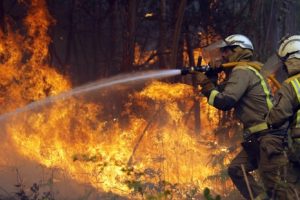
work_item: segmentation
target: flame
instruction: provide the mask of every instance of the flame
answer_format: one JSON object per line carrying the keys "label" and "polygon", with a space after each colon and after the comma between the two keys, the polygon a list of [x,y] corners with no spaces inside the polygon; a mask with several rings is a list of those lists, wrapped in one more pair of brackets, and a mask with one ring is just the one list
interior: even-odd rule
{"label": "flame", "polygon": [[[74,179],[83,183],[88,183],[97,188],[124,194],[130,192],[124,181],[130,179],[124,169],[131,166],[128,162],[130,157],[134,158],[132,164],[136,170],[143,171],[148,168],[159,170],[165,169],[163,176],[166,181],[180,183],[186,183],[192,180],[203,180],[210,174],[216,171],[206,166],[209,152],[207,148],[200,148],[196,138],[192,136],[188,127],[183,121],[185,114],[179,107],[178,100],[192,101],[193,89],[189,86],[182,84],[170,84],[158,82],[154,82],[140,92],[131,97],[150,110],[150,105],[144,104],[150,99],[155,102],[157,110],[164,119],[164,123],[158,127],[157,122],[153,122],[153,127],[148,129],[143,140],[137,141],[142,131],[147,125],[147,120],[136,116],[131,113],[128,127],[122,129],[119,123],[113,123],[111,128],[106,128],[106,121],[102,121],[97,117],[102,111],[101,106],[72,99],[56,103],[49,109],[45,108],[42,112],[31,112],[16,116],[13,124],[9,124],[7,132],[11,135],[14,147],[24,156],[48,167],[63,169]],[[134,146],[140,142],[139,147],[133,155]],[[161,116],[157,121],[163,120]],[[188,101],[187,105],[192,104]]]}
{"label": "flame", "polygon": [[[130,112],[123,114],[123,118],[126,114],[130,119],[127,127],[122,128],[117,118],[107,127],[107,121],[101,120],[103,116],[103,107],[97,104],[85,102],[83,99],[79,100],[72,99],[55,103],[51,108],[45,108],[41,111],[26,113],[14,117],[14,123],[8,125],[7,130],[13,141],[13,146],[20,154],[45,166],[60,169],[68,173],[68,175],[79,182],[91,184],[96,188],[125,195],[131,192],[125,182],[132,179],[126,170],[130,167],[142,172],[148,169],[161,171],[161,175],[167,182],[185,184],[196,181],[202,187],[210,185],[204,181],[208,176],[217,172],[219,168],[213,168],[207,164],[211,155],[210,148],[199,145],[198,140],[184,121],[185,114],[192,104],[193,88],[184,84],[170,84],[159,82],[153,82],[140,92],[131,95],[132,99],[127,108],[132,111],[137,105],[141,105],[143,112],[159,112],[159,117],[152,121],[146,117],[140,117]],[[151,126],[145,133],[143,139],[139,140],[145,128],[149,122]],[[203,124],[208,132],[211,128],[214,122],[212,121],[208,124]],[[215,153],[224,151],[225,147],[215,148]],[[185,102],[186,108],[179,108],[180,103]],[[207,109],[203,109],[203,113],[207,113]],[[202,140],[209,138],[205,135]],[[136,147],[136,151],[132,151]]]}
{"label": "flame", "polygon": [[0,44],[0,54],[3,60],[0,64],[0,75],[1,86],[6,89],[1,90],[1,100],[6,106],[1,106],[0,113],[7,112],[22,106],[30,102],[43,98],[50,95],[54,95],[66,90],[70,89],[71,85],[69,80],[60,75],[57,71],[46,64],[46,59],[48,55],[48,46],[50,42],[50,38],[47,34],[47,30],[50,23],[48,22],[51,18],[46,8],[45,2],[36,0],[32,2],[29,10],[29,14],[25,20],[28,34],[26,38],[19,33],[15,32],[8,24],[8,29],[7,33],[0,32],[1,41]]}
{"label": "flame", "polygon": [[[184,84],[173,84],[158,82],[152,82],[139,92],[129,93],[127,102],[122,113],[116,118],[108,118],[104,100],[101,104],[82,96],[75,98],[64,99],[12,117],[6,121],[4,130],[10,145],[1,146],[2,150],[6,148],[13,148],[24,158],[38,163],[46,167],[60,169],[73,179],[79,182],[88,184],[99,190],[110,191],[127,196],[132,191],[125,182],[138,178],[131,173],[132,169],[137,172],[144,172],[150,169],[158,173],[157,179],[162,179],[172,183],[186,184],[195,183],[201,187],[210,186],[221,192],[223,185],[218,186],[207,181],[207,177],[216,173],[220,168],[208,166],[212,152],[210,147],[207,143],[212,142],[216,154],[221,152],[228,153],[226,148],[222,146],[218,147],[215,136],[211,134],[218,125],[217,111],[209,106],[204,99],[200,99],[201,105],[201,118],[202,128],[201,137],[195,136],[190,126],[194,123],[193,118],[189,118],[189,111],[194,103],[195,94],[192,87]],[[0,55],[2,59],[0,65],[0,99],[1,105],[0,113],[5,113],[27,104],[68,90],[72,88],[69,78],[61,75],[52,67],[47,64],[48,52],[48,46],[51,41],[47,33],[49,26],[55,22],[47,11],[45,0],[32,0],[29,6],[28,14],[24,21],[27,31],[27,35],[22,35],[8,26],[7,34],[0,32]],[[1,165],[14,165],[13,161],[8,161],[2,152],[0,158]],[[122,123],[123,119],[127,119],[125,127]],[[226,183],[226,187],[230,187],[230,183]],[[55,181],[61,181],[58,177]],[[142,177],[146,180],[147,176]]]}
{"label": "flame", "polygon": [[145,18],[149,17],[153,17],[154,15],[154,13],[146,13],[145,16]]}

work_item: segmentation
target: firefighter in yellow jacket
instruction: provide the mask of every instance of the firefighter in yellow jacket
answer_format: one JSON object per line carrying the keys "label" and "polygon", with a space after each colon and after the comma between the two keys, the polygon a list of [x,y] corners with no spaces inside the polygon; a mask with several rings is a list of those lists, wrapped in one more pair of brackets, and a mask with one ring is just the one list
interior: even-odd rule
{"label": "firefighter in yellow jacket", "polygon": [[295,184],[298,191],[298,196],[299,198],[300,178],[300,35],[296,35],[289,37],[281,42],[281,43],[277,53],[279,58],[278,63],[282,63],[282,66],[287,73],[289,78],[285,80],[280,89],[276,92],[275,99],[275,104],[266,118],[267,122],[272,129],[276,128],[280,126],[288,124],[289,128],[289,152],[288,154],[290,162],[289,169],[287,174],[287,178],[288,182]]}
{"label": "firefighter in yellow jacket", "polygon": [[[228,173],[236,187],[246,199],[290,199],[286,185],[281,183],[283,175],[282,169],[287,163],[287,159],[283,153],[284,147],[283,143],[284,135],[279,131],[268,132],[268,127],[265,121],[265,117],[272,107],[272,97],[267,83],[265,79],[255,67],[255,63],[252,59],[253,55],[253,46],[250,40],[246,36],[237,34],[229,36],[223,41],[215,43],[211,46],[221,49],[222,63],[234,63],[232,70],[227,74],[228,78],[222,91],[218,90],[216,85],[203,73],[196,73],[198,84],[202,85],[202,92],[208,99],[208,103],[218,109],[226,111],[234,108],[234,112],[237,117],[242,123],[244,127],[243,138],[244,136],[243,148],[231,162],[228,168]],[[265,188],[260,186],[249,172],[258,169],[261,178]]]}

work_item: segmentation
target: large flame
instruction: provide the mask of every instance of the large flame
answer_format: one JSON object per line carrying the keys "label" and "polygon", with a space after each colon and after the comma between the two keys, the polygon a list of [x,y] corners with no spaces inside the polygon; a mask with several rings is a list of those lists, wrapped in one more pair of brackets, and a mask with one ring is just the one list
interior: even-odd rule
{"label": "large flame", "polygon": [[[73,179],[81,183],[90,184],[95,188],[128,196],[131,190],[126,183],[137,178],[129,171],[144,172],[151,170],[156,173],[156,182],[159,179],[178,184],[194,183],[201,187],[210,186],[222,193],[222,185],[214,185],[210,182],[206,181],[207,177],[218,172],[219,168],[208,166],[210,156],[214,153],[226,152],[226,148],[217,145],[212,130],[218,126],[217,111],[206,104],[205,100],[201,100],[201,109],[202,137],[196,136],[191,126],[194,122],[189,111],[194,103],[194,92],[192,87],[184,84],[171,84],[159,82],[152,82],[139,92],[129,93],[127,97],[128,101],[118,117],[107,117],[105,101],[95,101],[84,96],[61,100],[11,117],[5,121],[5,133],[8,138],[9,148],[13,148],[26,159],[34,161],[46,167],[57,168],[64,171]],[[22,35],[8,26],[7,33],[0,32],[0,55],[1,59],[0,68],[0,100],[1,104],[0,113],[5,113],[27,104],[71,89],[71,84],[67,77],[62,76],[53,68],[47,64],[48,46],[51,40],[47,33],[49,25],[54,22],[47,10],[45,1],[39,0],[32,0],[24,23],[27,28],[27,35]],[[0,163],[7,166],[15,164],[0,153]],[[149,181],[149,176],[143,176],[143,181]],[[213,153],[210,147],[215,147]],[[8,146],[2,146],[2,150]]]}
{"label": "large flame", "polygon": [[0,31],[1,42],[0,43],[0,54],[1,58],[0,67],[1,98],[1,102],[3,102],[5,106],[1,106],[0,112],[3,113],[22,106],[28,103],[45,97],[50,95],[54,95],[71,88],[69,80],[63,77],[47,64],[46,60],[48,55],[48,46],[50,42],[50,39],[47,33],[48,26],[52,20],[45,6],[45,1],[34,0],[30,6],[29,13],[25,20],[27,31],[26,38],[8,25],[6,34]]}
{"label": "large flame", "polygon": [[[174,183],[187,183],[193,181],[203,181],[199,183],[203,188],[206,177],[213,174],[217,171],[207,165],[210,153],[210,149],[201,145],[196,139],[185,120],[185,114],[192,103],[193,88],[183,84],[169,84],[158,82],[154,82],[139,93],[133,94],[131,102],[127,107],[129,111],[140,105],[143,109],[139,111],[151,113],[156,119],[138,116],[130,111],[120,116],[129,118],[128,125],[121,128],[117,118],[112,123],[102,120],[103,114],[102,107],[93,103],[72,99],[55,103],[49,108],[42,108],[37,111],[20,114],[13,118],[14,124],[7,124],[7,132],[12,138],[14,147],[24,156],[48,167],[63,169],[73,178],[81,182],[91,184],[97,188],[120,193],[128,193],[129,189],[125,183],[132,178],[127,175],[127,167],[133,167],[140,172],[147,169],[160,170],[165,180]],[[179,108],[180,103],[185,102],[186,108]],[[206,125],[206,131],[209,127],[217,125],[212,123]]]}

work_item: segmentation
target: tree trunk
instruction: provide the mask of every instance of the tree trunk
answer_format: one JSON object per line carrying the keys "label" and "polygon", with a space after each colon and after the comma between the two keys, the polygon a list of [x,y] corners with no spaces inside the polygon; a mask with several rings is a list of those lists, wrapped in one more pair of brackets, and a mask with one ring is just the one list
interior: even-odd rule
{"label": "tree trunk", "polygon": [[5,18],[4,9],[3,0],[0,0],[0,30],[4,33],[6,32],[5,23]]}
{"label": "tree trunk", "polygon": [[187,0],[181,0],[178,10],[177,15],[178,17],[176,21],[175,32],[174,32],[172,48],[171,57],[171,68],[175,69],[177,65],[177,59],[178,49],[179,41],[182,25],[184,14],[186,4]]}
{"label": "tree trunk", "polygon": [[159,46],[158,50],[159,66],[160,69],[167,68],[166,65],[165,53],[167,41],[166,40],[166,4],[166,0],[160,0],[160,10],[159,31]]}
{"label": "tree trunk", "polygon": [[124,30],[123,45],[123,58],[121,70],[123,72],[129,71],[132,69],[134,58],[135,37],[136,22],[137,4],[138,0],[129,0],[127,6],[126,4],[125,14],[127,15],[126,20],[126,27],[124,27],[125,31]]}
{"label": "tree trunk", "polygon": [[71,57],[71,51],[73,39],[73,13],[75,2],[75,0],[72,0],[71,2],[69,14],[69,26],[67,39],[66,48],[66,52],[64,61],[64,65],[67,69],[70,63]]}
{"label": "tree trunk", "polygon": [[282,5],[283,18],[283,22],[282,20],[283,26],[283,35],[285,35],[290,34],[295,32],[295,21],[296,21],[294,16],[292,14],[297,12],[295,8],[296,8],[296,2],[294,1],[282,1],[283,7]]}
{"label": "tree trunk", "polygon": [[[201,126],[200,113],[200,106],[199,102],[196,97],[194,100],[195,107],[194,105],[194,112],[195,128],[195,132],[197,135],[200,131]],[[186,42],[188,55],[189,61],[189,65],[191,66],[195,66],[194,56],[193,52],[193,48],[191,42],[190,33],[189,35],[188,27],[187,29],[187,33],[185,34],[185,38]],[[198,91],[198,86],[196,82],[195,76],[192,76],[192,83],[194,87],[195,92],[197,95]],[[202,63],[198,63],[196,64],[200,64]]]}
{"label": "tree trunk", "polygon": [[116,35],[117,27],[116,21],[117,19],[117,1],[115,0],[111,1],[110,2],[111,15],[110,18],[110,26],[109,30],[110,34],[110,39],[109,56],[108,65],[105,70],[105,75],[107,76],[113,74],[115,74],[118,70],[115,55],[115,49],[117,49]]}
{"label": "tree trunk", "polygon": [[99,55],[99,48],[98,46],[99,42],[99,38],[101,38],[100,31],[98,31],[102,29],[98,28],[102,25],[98,22],[100,21],[100,17],[101,9],[100,2],[96,1],[93,3],[95,4],[94,7],[95,18],[93,24],[94,22],[93,40],[91,40],[91,45],[93,49],[93,53],[92,64],[88,69],[88,79],[91,80],[95,79],[96,77],[99,65],[98,59]]}

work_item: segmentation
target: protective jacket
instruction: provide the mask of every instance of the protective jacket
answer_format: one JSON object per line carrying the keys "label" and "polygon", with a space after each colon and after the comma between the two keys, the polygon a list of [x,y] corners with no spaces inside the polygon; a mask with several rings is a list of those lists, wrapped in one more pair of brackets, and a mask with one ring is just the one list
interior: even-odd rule
{"label": "protective jacket", "polygon": [[300,80],[300,61],[293,60],[287,65],[290,65],[288,71],[290,78],[285,81],[282,86],[277,92],[275,96],[275,104],[274,106],[266,118],[267,122],[271,127],[276,128],[281,126],[287,122],[289,122],[290,133],[291,137],[296,138],[300,138]]}
{"label": "protective jacket", "polygon": [[249,131],[252,133],[261,131],[267,129],[267,125],[265,122],[265,117],[271,108],[272,106],[272,96],[269,89],[265,79],[258,71],[258,70],[248,64],[244,61],[242,65],[238,65],[233,68],[231,73],[226,83],[223,91],[219,91],[215,89],[206,95],[208,99],[208,103],[219,109],[224,110],[228,110],[235,107],[235,113],[237,117],[244,125],[244,129]]}

